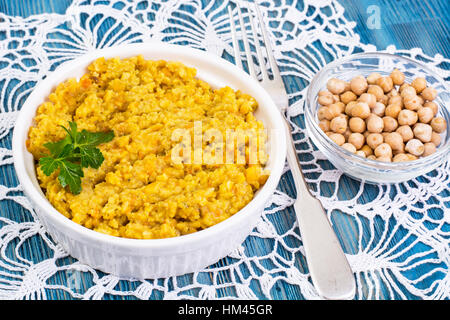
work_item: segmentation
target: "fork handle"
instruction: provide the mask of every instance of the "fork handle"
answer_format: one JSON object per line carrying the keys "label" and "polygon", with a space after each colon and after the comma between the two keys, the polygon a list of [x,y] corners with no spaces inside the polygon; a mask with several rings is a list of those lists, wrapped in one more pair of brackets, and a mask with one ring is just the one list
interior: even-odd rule
{"label": "fork handle", "polygon": [[326,299],[352,299],[355,293],[355,280],[351,269],[334,231],[331,226],[324,209],[319,200],[312,196],[306,184],[296,153],[294,144],[291,133],[289,129],[289,124],[286,120],[286,126],[288,140],[287,157],[297,192],[297,198],[293,206],[295,211],[304,248],[307,262],[312,281],[319,295]]}

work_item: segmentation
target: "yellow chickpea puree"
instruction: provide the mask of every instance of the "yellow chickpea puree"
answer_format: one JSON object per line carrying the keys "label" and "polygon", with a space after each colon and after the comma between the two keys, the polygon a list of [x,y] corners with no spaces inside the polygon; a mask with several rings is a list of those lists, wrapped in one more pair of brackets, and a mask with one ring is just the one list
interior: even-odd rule
{"label": "yellow chickpea puree", "polygon": [[[138,56],[126,59],[98,59],[88,67],[88,71],[79,81],[72,79],[60,84],[50,95],[49,100],[38,107],[34,126],[29,129],[28,149],[37,161],[47,150],[42,146],[47,142],[54,142],[63,138],[65,133],[61,126],[66,126],[69,121],[75,121],[80,130],[97,131],[114,131],[114,140],[98,146],[105,158],[99,169],[85,168],[82,180],[82,191],[76,195],[61,187],[54,174],[46,176],[37,164],[37,174],[40,185],[51,204],[66,217],[88,228],[113,236],[142,239],[166,238],[192,233],[212,226],[232,216],[252,200],[256,191],[264,184],[269,175],[264,168],[267,158],[264,148],[259,148],[266,143],[266,135],[258,135],[258,155],[256,163],[250,162],[248,152],[248,139],[244,151],[234,144],[233,154],[244,153],[244,163],[198,163],[187,161],[176,163],[172,160],[172,151],[181,143],[172,137],[175,129],[184,129],[192,133],[195,123],[201,123],[202,133],[212,128],[223,133],[224,138],[228,129],[264,131],[263,124],[253,116],[258,104],[253,97],[227,87],[212,90],[209,84],[196,78],[196,70],[177,62],[150,61]],[[203,138],[202,149],[214,145],[215,150],[224,150],[228,147]],[[194,159],[188,155],[184,160]]]}
{"label": "yellow chickpea puree", "polygon": [[361,157],[386,162],[398,162],[409,161],[428,156],[435,152],[441,141],[441,134],[446,130],[447,124],[443,117],[438,116],[438,106],[434,101],[437,95],[437,90],[428,85],[425,78],[417,77],[409,83],[405,82],[405,74],[398,69],[394,69],[389,75],[383,76],[379,73],[375,72],[365,77],[361,75],[356,76],[349,81],[335,78],[328,79],[327,90],[318,92],[318,101],[321,106],[318,111],[319,126],[333,142],[345,149]]}

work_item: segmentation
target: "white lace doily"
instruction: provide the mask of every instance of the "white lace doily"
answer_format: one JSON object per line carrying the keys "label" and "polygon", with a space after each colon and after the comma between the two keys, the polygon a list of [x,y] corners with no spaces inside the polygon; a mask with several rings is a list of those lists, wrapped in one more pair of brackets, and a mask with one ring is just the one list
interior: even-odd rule
{"label": "white lace doily", "polygon": [[[22,193],[13,170],[10,142],[17,112],[35,85],[58,65],[96,48],[153,39],[200,48],[221,56],[233,53],[227,11],[228,1],[185,1],[167,0],[134,2],[125,0],[75,0],[64,14],[42,14],[24,18],[0,15],[0,68],[2,75],[0,82],[0,201],[0,299],[52,299],[54,291],[67,298],[86,299],[101,299],[110,296],[130,296],[142,299],[156,298],[173,299],[205,299],[230,298],[243,299],[280,298],[280,287],[291,288],[297,298],[318,299],[317,294],[309,279],[295,217],[287,208],[294,200],[289,174],[285,174],[261,220],[245,243],[227,258],[204,270],[180,277],[152,280],[120,279],[112,275],[104,274],[78,262],[51,240],[35,217],[33,209]],[[357,280],[357,299],[450,299],[450,261],[449,162],[424,176],[405,183],[385,186],[366,185],[345,177],[328,163],[305,136],[301,126],[296,126],[298,153],[311,187],[322,202],[341,238],[348,232],[353,242],[346,246],[346,253]],[[339,3],[325,0],[306,0],[302,5],[283,0],[276,2],[260,1],[273,40],[276,44],[276,56],[286,81],[299,81],[304,89],[289,93],[290,101],[289,115],[292,120],[301,119],[306,86],[315,73],[329,61],[356,52],[377,50],[374,46],[363,44],[353,30],[356,24],[344,18],[344,9]],[[448,81],[450,72],[441,67],[450,61],[439,55],[432,57],[425,55],[421,49],[399,50],[390,46],[381,49],[424,61]],[[344,218],[351,231],[341,230],[339,224]],[[251,249],[258,241],[265,244],[257,251]]]}

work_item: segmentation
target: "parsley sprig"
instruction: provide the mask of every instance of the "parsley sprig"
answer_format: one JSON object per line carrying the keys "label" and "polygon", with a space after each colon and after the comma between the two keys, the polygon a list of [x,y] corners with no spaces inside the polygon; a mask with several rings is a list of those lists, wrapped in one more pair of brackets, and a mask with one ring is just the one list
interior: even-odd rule
{"label": "parsley sprig", "polygon": [[67,186],[73,194],[79,194],[81,191],[81,178],[84,176],[83,171],[83,167],[91,167],[97,169],[100,167],[104,160],[102,153],[97,147],[100,144],[111,141],[114,137],[114,131],[104,132],[90,132],[86,130],[77,131],[77,124],[74,122],[69,122],[69,128],[61,126],[67,133],[66,137],[59,141],[46,143],[44,145],[51,153],[47,156],[40,158],[39,162],[41,169],[45,175],[50,176],[53,172],[59,168],[58,180],[63,188]]}

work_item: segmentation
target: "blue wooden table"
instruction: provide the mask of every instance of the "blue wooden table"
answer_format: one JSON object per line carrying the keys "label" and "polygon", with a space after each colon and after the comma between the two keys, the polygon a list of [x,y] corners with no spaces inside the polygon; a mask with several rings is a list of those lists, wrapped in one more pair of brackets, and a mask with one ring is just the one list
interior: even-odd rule
{"label": "blue wooden table", "polygon": [[[375,45],[377,49],[384,50],[387,46],[392,45],[402,49],[421,48],[426,55],[433,56],[437,54],[450,59],[450,6],[448,0],[406,0],[402,1],[394,0],[343,0],[339,2],[344,7],[347,20],[356,22],[355,32],[360,36],[362,43]],[[71,4],[72,0],[0,0],[0,12],[6,15],[25,17],[45,13],[56,13],[63,14]],[[344,218],[336,215],[334,227],[340,237],[341,243],[348,254],[356,251],[355,239],[356,235],[352,233],[352,228]],[[273,299],[305,299],[297,286],[285,282],[278,282],[271,292]],[[23,255],[32,260],[42,260],[51,253],[40,239],[31,239],[23,249]],[[12,217],[19,221],[26,221],[31,219],[24,209],[2,200],[0,217]],[[1,166],[2,184],[10,186],[17,185],[12,166]],[[292,196],[295,194],[291,178],[286,174],[280,183],[279,189]],[[46,299],[72,299],[73,297],[63,290],[47,290]],[[256,254],[265,245],[264,241],[248,239],[247,248]],[[133,291],[140,283],[123,280],[118,283],[118,290],[127,291]],[[284,79],[291,90],[302,89],[302,83],[289,79]],[[135,299],[135,296],[104,294],[103,299]],[[347,191],[351,194],[354,182],[349,178],[342,183],[348,189],[341,191],[344,198]],[[10,149],[11,133],[0,140],[0,147]],[[277,222],[282,228],[284,223],[291,223],[294,218],[292,210],[287,208],[286,221]],[[370,188],[366,188],[359,201],[368,201],[372,197]],[[218,298],[233,295],[228,292],[229,288],[225,287],[217,291]],[[448,212],[450,205],[448,200],[443,208],[431,209],[429,214],[433,215],[434,210],[439,213],[444,210]],[[64,275],[57,275],[52,279],[57,285],[67,281]],[[150,298],[157,299],[164,297],[162,293],[155,289]],[[404,294],[406,299],[417,299],[415,295],[405,290]],[[300,256],[299,269],[307,268],[304,259]],[[221,276],[224,283],[229,281],[230,276],[224,272]],[[83,279],[83,283],[88,288],[92,279],[87,278]],[[68,257],[64,259],[66,263],[74,263],[74,259]],[[181,283],[189,281],[189,276],[177,280]],[[227,265],[227,258],[220,261],[217,265]],[[260,289],[256,286],[252,289],[257,297]],[[450,192],[447,187],[444,197],[450,198]],[[373,20],[373,14],[379,13],[379,20]],[[380,298],[388,297],[389,293],[384,294],[382,289]],[[364,293],[356,298],[365,299]],[[326,194],[329,190],[325,187],[322,192]],[[450,69],[450,65],[442,65],[446,69]],[[197,292],[190,292],[195,296]],[[0,285],[2,276],[0,272]],[[297,120],[300,124],[303,120]]]}

